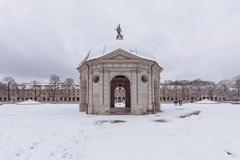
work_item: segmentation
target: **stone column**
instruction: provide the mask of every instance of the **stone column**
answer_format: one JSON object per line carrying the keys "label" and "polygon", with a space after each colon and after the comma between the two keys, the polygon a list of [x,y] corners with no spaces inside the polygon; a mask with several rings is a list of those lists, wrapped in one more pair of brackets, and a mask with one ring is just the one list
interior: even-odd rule
{"label": "stone column", "polygon": [[93,79],[92,73],[92,71],[89,75],[89,80],[88,78],[89,84],[88,88],[89,93],[88,96],[89,94],[88,99],[88,113],[90,114],[94,114],[94,107],[92,101],[93,103],[93,84],[92,77]]}
{"label": "stone column", "polygon": [[153,102],[152,97],[153,93],[152,86],[152,78],[151,74],[153,73],[149,72],[148,75],[148,83],[147,81],[148,85],[148,110],[151,112],[153,112]]}
{"label": "stone column", "polygon": [[104,93],[103,98],[104,96],[103,102],[103,106],[107,113],[110,113],[110,80],[111,82],[110,76],[110,72],[108,71],[104,71],[104,78],[103,82],[104,80],[103,84],[104,82],[103,91]]}

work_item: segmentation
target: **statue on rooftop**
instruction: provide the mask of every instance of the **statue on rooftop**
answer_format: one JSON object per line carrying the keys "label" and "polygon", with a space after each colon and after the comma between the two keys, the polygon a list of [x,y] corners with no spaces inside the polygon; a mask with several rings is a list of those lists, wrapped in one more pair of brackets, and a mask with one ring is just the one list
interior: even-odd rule
{"label": "statue on rooftop", "polygon": [[119,24],[116,29],[117,33],[117,35],[116,39],[119,40],[123,40],[123,36],[122,33],[121,35],[122,31],[120,24]]}

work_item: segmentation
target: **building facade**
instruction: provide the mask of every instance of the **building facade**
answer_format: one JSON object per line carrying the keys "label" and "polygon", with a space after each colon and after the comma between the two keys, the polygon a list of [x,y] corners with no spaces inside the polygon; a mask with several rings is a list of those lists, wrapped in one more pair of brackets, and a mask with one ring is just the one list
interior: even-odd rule
{"label": "building facade", "polygon": [[230,101],[234,100],[232,94],[230,94],[234,91],[225,92],[227,91],[223,88],[214,84],[202,85],[191,85],[190,83],[186,85],[161,84],[160,99],[160,101],[165,102],[169,102],[178,101],[180,100],[186,103],[187,102],[193,102],[202,100],[207,99],[215,101]]}
{"label": "building facade", "polygon": [[33,100],[41,102],[68,103],[79,103],[80,97],[80,89],[79,85],[76,85],[68,86],[61,84],[56,85],[58,86],[54,86],[50,84],[40,84],[36,85],[27,83],[23,84],[15,84],[13,88],[8,88],[8,86],[4,84],[0,84],[0,102],[8,102],[12,103],[17,102],[28,100]]}
{"label": "building facade", "polygon": [[[96,58],[89,58],[82,62],[78,68],[80,75],[80,84],[81,88],[80,101],[80,111],[85,112],[89,114],[133,114],[138,115],[142,114],[155,113],[160,111],[160,75],[162,68],[155,61],[143,58],[124,48],[118,48],[118,46],[110,52],[106,53],[103,55]],[[125,108],[118,108],[116,104],[118,101],[125,102]],[[106,47],[104,47],[104,51],[106,51]]]}

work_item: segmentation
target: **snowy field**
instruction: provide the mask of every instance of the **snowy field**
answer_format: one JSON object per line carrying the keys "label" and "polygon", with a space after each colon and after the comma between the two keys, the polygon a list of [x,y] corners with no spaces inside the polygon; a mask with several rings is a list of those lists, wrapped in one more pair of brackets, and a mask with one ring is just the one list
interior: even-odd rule
{"label": "snowy field", "polygon": [[171,104],[163,104],[162,107],[163,112],[156,115],[133,116],[127,115],[119,116],[93,116],[78,112],[78,105],[74,104],[67,104],[19,105],[14,105],[6,104],[0,106],[0,160],[101,160],[158,160],[162,159],[167,160],[229,160],[240,159],[240,105],[222,104],[186,104],[180,107],[175,106]]}

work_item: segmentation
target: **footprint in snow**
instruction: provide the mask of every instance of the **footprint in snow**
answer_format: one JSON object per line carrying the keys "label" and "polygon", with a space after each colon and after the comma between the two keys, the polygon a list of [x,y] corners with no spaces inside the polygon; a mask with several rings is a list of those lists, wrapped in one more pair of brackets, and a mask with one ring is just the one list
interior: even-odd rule
{"label": "footprint in snow", "polygon": [[16,156],[20,156],[21,154],[22,153],[17,153]]}
{"label": "footprint in snow", "polygon": [[225,151],[227,155],[232,156],[234,155],[230,152],[228,151],[227,151]]}
{"label": "footprint in snow", "polygon": [[32,144],[30,148],[30,150],[32,150],[37,147],[38,144],[36,142]]}

